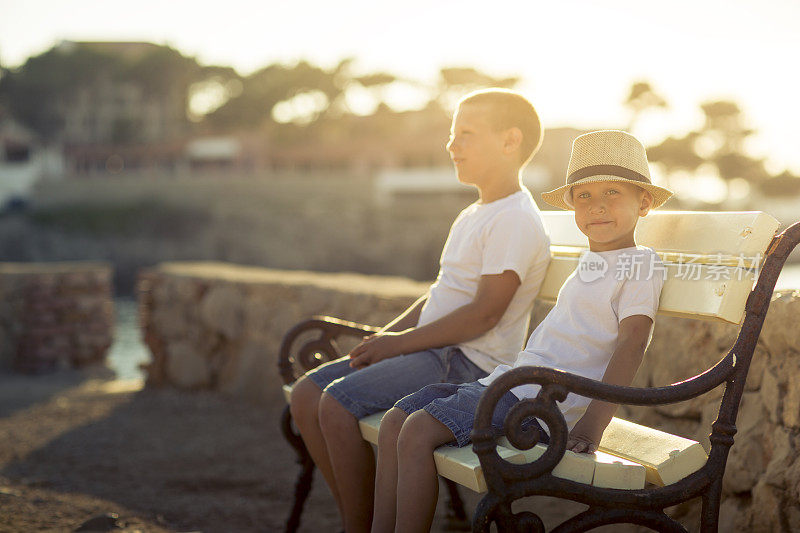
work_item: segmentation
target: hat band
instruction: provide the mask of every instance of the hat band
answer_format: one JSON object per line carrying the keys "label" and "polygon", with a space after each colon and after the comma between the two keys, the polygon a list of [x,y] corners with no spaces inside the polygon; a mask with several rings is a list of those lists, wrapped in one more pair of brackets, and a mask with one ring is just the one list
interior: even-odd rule
{"label": "hat band", "polygon": [[610,175],[622,178],[651,184],[651,180],[645,176],[631,169],[616,165],[592,165],[576,170],[567,177],[567,184],[572,184],[582,179],[593,176],[604,175]]}

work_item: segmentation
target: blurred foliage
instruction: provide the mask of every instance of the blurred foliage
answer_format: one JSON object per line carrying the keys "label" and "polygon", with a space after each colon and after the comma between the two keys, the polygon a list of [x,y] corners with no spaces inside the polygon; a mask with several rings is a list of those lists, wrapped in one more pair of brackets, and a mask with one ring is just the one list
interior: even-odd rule
{"label": "blurred foliage", "polygon": [[[345,58],[331,68],[323,68],[302,60],[292,65],[270,64],[244,77],[227,66],[200,66],[194,58],[184,56],[170,47],[143,43],[143,52],[132,54],[112,43],[67,43],[30,58],[20,68],[3,70],[0,80],[0,106],[11,110],[15,118],[47,140],[57,139],[64,126],[64,108],[79,90],[103,82],[124,82],[137,86],[148,96],[170,96],[169,100],[182,108],[174,112],[183,122],[183,131],[188,133],[221,134],[242,131],[261,131],[278,144],[356,136],[361,139],[373,135],[414,135],[425,129],[446,126],[454,103],[467,91],[490,86],[512,87],[520,80],[516,77],[494,77],[470,67],[443,67],[434,83],[425,85],[413,80],[405,80],[387,72],[353,73],[353,58]],[[404,83],[428,95],[428,101],[414,111],[396,111],[385,102],[387,93],[394,83]],[[116,143],[134,142],[138,139],[137,122],[121,117],[114,122],[110,141]],[[353,88],[371,96],[377,107],[367,117],[356,114],[348,106],[347,95]],[[199,116],[189,111],[189,100],[195,93],[210,88],[224,95]],[[316,105],[288,120],[276,120],[275,107],[305,96]]]}
{"label": "blurred foliage", "polygon": [[249,129],[255,128],[273,120],[271,116],[273,109],[278,103],[303,93],[318,91],[326,96],[328,110],[334,108],[340,101],[344,94],[346,76],[345,71],[351,63],[351,59],[345,59],[332,69],[327,70],[302,61],[293,66],[271,65],[261,69],[248,76],[241,79],[241,93],[234,96],[216,110],[208,114],[205,119],[211,128],[218,131],[225,131],[244,128]]}
{"label": "blurred foliage", "polygon": [[[130,83],[141,89],[147,96],[171,94],[182,108],[186,107],[189,85],[220,72],[218,67],[201,67],[194,58],[187,57],[171,47],[144,44],[138,54],[122,54],[111,45],[74,43],[55,47],[37,56],[30,57],[20,68],[5,70],[0,81],[0,103],[12,111],[15,118],[46,139],[57,138],[63,126],[63,107],[69,105],[79,89],[105,83]],[[119,143],[130,140],[137,135],[129,125],[119,124]],[[185,118],[185,109],[178,109],[176,115]]]}
{"label": "blurred foliage", "polygon": [[479,71],[471,67],[447,67],[440,70],[437,88],[439,93],[437,99],[440,106],[448,111],[454,107],[456,102],[467,92],[487,87],[497,87],[512,88],[520,81],[520,77],[494,77]]}
{"label": "blurred foliage", "polygon": [[624,103],[631,113],[631,118],[628,125],[628,131],[632,130],[642,113],[650,109],[667,108],[668,106],[667,101],[654,90],[649,82],[645,81],[637,81],[632,84],[630,92]]}
{"label": "blurred foliage", "polygon": [[760,188],[765,195],[772,197],[792,197],[800,195],[800,177],[794,175],[788,171],[784,172],[776,176],[768,178],[760,184]]}
{"label": "blurred foliage", "polygon": [[[765,167],[765,159],[752,157],[745,150],[746,140],[756,132],[746,124],[743,114],[736,102],[722,100],[706,102],[699,106],[705,119],[700,127],[681,136],[670,136],[647,150],[650,161],[662,164],[669,175],[678,172],[693,172],[703,165],[708,165],[714,168],[718,176],[727,183],[735,179],[743,179],[752,184],[771,191],[792,189],[795,185],[788,175],[775,182],[778,177],[772,177]],[[667,108],[667,102],[656,94],[648,82],[635,82],[625,103],[632,113],[632,125],[643,111],[650,108]]]}
{"label": "blurred foliage", "polygon": [[694,146],[699,134],[696,132],[691,132],[682,137],[668,137],[658,145],[652,146],[647,149],[648,157],[651,162],[658,162],[662,164],[667,168],[669,172],[673,172],[682,170],[691,172],[697,169],[705,160],[695,152]]}

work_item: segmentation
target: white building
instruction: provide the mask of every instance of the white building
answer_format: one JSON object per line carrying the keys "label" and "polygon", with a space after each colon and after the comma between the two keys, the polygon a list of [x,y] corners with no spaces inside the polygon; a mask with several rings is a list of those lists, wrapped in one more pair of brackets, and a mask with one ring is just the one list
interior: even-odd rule
{"label": "white building", "polygon": [[10,207],[26,203],[35,184],[43,178],[61,177],[63,171],[63,159],[59,147],[45,147],[38,143],[34,135],[18,123],[9,118],[0,118],[0,212]]}

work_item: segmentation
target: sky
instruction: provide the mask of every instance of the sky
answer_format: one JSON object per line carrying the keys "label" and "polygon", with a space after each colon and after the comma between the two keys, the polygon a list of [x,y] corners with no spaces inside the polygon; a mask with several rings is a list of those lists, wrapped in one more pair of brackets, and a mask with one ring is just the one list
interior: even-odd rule
{"label": "sky", "polygon": [[[355,68],[364,72],[383,71],[423,81],[432,81],[441,66],[473,66],[495,75],[520,75],[524,81],[517,87],[533,101],[547,127],[568,126],[583,128],[625,127],[629,121],[623,103],[633,82],[646,79],[671,104],[667,110],[647,113],[632,131],[647,144],[701,125],[700,102],[724,98],[735,100],[743,110],[748,124],[759,132],[747,147],[753,155],[767,158],[768,168],[776,173],[787,167],[800,174],[798,68],[792,67],[800,53],[800,3],[795,0],[674,0],[666,3],[635,0],[493,1],[456,0],[387,2],[346,0],[240,1],[213,2],[202,0],[140,0],[134,3],[115,0],[0,0],[0,64],[10,68],[64,40],[141,40],[170,45],[206,64],[231,65],[244,75],[274,62],[290,63],[303,59],[328,67],[349,56],[356,57]],[[410,104],[413,95],[396,94],[397,105]]]}

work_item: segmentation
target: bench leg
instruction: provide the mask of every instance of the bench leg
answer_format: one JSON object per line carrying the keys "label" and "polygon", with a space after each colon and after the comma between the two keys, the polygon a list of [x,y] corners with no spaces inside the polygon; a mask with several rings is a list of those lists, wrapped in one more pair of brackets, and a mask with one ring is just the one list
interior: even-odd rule
{"label": "bench leg", "polygon": [[300,435],[295,432],[291,423],[291,417],[289,406],[286,406],[282,414],[281,421],[281,429],[284,436],[288,442],[295,450],[297,454],[297,461],[301,466],[301,471],[296,480],[293,506],[285,528],[286,533],[294,533],[298,529],[304,504],[310,492],[313,479],[314,464],[306,448]]}
{"label": "bench leg", "polygon": [[458,485],[451,480],[443,478],[448,490],[448,501],[449,511],[447,517],[446,529],[452,531],[467,531],[471,530],[471,526],[466,516],[463,502],[458,491]]}

